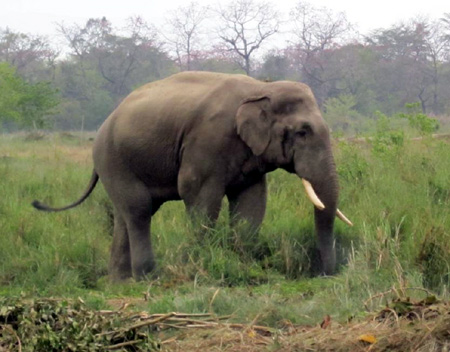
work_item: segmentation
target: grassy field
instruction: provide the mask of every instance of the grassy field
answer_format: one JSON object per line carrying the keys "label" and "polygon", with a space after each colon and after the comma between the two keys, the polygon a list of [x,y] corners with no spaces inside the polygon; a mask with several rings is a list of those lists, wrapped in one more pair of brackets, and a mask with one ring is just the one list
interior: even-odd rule
{"label": "grassy field", "polygon": [[395,135],[379,135],[369,143],[334,142],[341,188],[340,208],[356,225],[350,228],[338,221],[335,229],[340,273],[332,277],[317,277],[318,255],[313,234],[312,208],[297,178],[279,170],[269,175],[269,192],[267,213],[258,238],[249,240],[254,245],[251,253],[241,249],[247,247],[237,232],[229,229],[225,202],[217,227],[207,234],[206,239],[200,243],[185,214],[182,202],[166,203],[156,215],[152,224],[154,246],[158,263],[158,278],[146,282],[111,285],[107,278],[107,265],[111,240],[111,206],[102,187],[98,187],[87,201],[77,208],[61,213],[44,213],[35,211],[30,204],[35,198],[55,206],[67,204],[78,198],[87,185],[92,167],[91,156],[92,140],[68,134],[54,134],[38,138],[22,135],[4,135],[0,137],[0,294],[6,297],[21,296],[25,298],[47,297],[82,298],[90,308],[103,309],[120,306],[127,301],[135,309],[155,313],[179,312],[190,313],[212,313],[220,316],[231,315],[230,321],[280,327],[288,321],[293,324],[319,324],[326,315],[339,322],[364,315],[398,296],[422,299],[431,291],[443,299],[449,299],[450,264],[450,141],[446,139],[399,140]]}

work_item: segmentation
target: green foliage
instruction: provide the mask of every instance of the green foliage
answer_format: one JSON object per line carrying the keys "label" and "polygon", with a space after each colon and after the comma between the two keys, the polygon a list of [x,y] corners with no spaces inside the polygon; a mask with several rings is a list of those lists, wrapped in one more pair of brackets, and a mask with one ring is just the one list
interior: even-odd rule
{"label": "green foliage", "polygon": [[5,62],[0,63],[0,121],[10,120],[14,120],[20,118],[20,111],[19,107],[22,93],[21,90],[23,83],[22,79],[17,75],[15,69]]}
{"label": "green foliage", "polygon": [[357,101],[355,96],[346,94],[348,95],[341,95],[337,97],[327,99],[324,104],[324,117],[334,134],[353,134],[362,132],[366,128],[364,119],[356,109]]}
{"label": "green foliage", "polygon": [[420,103],[412,103],[404,105],[407,111],[406,113],[400,113],[397,115],[401,118],[407,119],[409,123],[410,127],[411,127],[419,132],[423,135],[427,135],[431,134],[439,129],[439,123],[436,119],[432,118],[421,112]]}
{"label": "green foliage", "polygon": [[259,71],[258,75],[261,79],[270,81],[285,80],[291,79],[292,80],[297,80],[298,76],[292,68],[287,57],[275,52],[267,54],[264,58],[264,61]]}
{"label": "green foliage", "polygon": [[[109,284],[106,276],[111,234],[110,204],[100,186],[85,203],[71,211],[47,214],[35,211],[29,204],[35,198],[57,206],[67,204],[78,197],[86,185],[91,168],[90,154],[91,142],[59,136],[48,137],[38,141],[24,141],[22,137],[4,136],[0,140],[0,208],[2,243],[0,247],[0,291],[4,296],[25,292],[27,296],[90,297],[93,305],[101,306],[110,299],[133,296],[138,308],[158,313],[180,311],[196,313],[213,311],[218,314],[234,314],[234,319],[276,326],[285,318],[295,323],[317,324],[327,313],[340,322],[362,311],[363,303],[376,294],[395,287],[399,292],[409,287],[425,287],[445,295],[449,284],[450,256],[450,221],[447,210],[450,204],[450,164],[448,142],[430,139],[389,145],[387,155],[374,153],[371,145],[348,142],[337,142],[335,152],[341,188],[339,208],[356,224],[351,229],[336,219],[335,231],[339,273],[334,277],[327,278],[315,277],[320,262],[314,232],[313,210],[297,177],[281,171],[269,174],[268,199],[266,216],[260,234],[246,236],[229,228],[226,201],[216,228],[203,232],[189,222],[181,202],[170,202],[164,205],[152,219],[152,239],[158,266],[158,279],[140,283]],[[375,299],[369,305],[375,307],[383,301]],[[392,149],[397,149],[397,157],[389,157]],[[142,299],[142,292],[148,292],[148,302]],[[391,122],[407,122],[400,119]]]}
{"label": "green foliage", "polygon": [[32,126],[38,128],[48,127],[49,123],[48,116],[55,112],[52,110],[59,104],[59,99],[55,90],[50,83],[46,82],[28,83],[17,74],[14,68],[5,63],[0,63],[0,122],[10,120],[14,121],[22,126]]}
{"label": "green foliage", "polygon": [[89,309],[80,298],[76,301],[43,299],[27,301],[15,298],[0,298],[0,325],[2,325],[1,334],[0,348],[10,350],[16,349],[26,351],[96,351],[103,350],[107,347],[118,348],[123,344],[133,346],[133,351],[152,351],[159,350],[159,342],[155,340],[147,327],[130,329],[124,329],[125,325],[130,325],[130,318],[119,312],[112,314],[105,314]]}
{"label": "green foliage", "polygon": [[341,142],[339,146],[340,153],[342,162],[337,165],[337,171],[339,176],[339,180],[352,183],[359,183],[362,187],[365,183],[369,174],[369,162],[361,155],[360,150],[356,148],[352,143]]}
{"label": "green foliage", "polygon": [[48,116],[55,112],[53,110],[59,103],[59,98],[56,91],[49,82],[39,82],[35,84],[24,85],[24,91],[20,102],[21,108],[21,118],[19,119],[19,123],[24,126],[31,126],[42,129],[42,128],[51,126],[51,122],[48,118]]}
{"label": "green foliage", "polygon": [[403,130],[397,129],[394,127],[392,127],[392,119],[396,118],[389,118],[381,112],[377,111],[376,114],[377,118],[376,127],[376,133],[373,140],[373,151],[376,155],[381,156],[398,156],[404,144],[405,134]]}

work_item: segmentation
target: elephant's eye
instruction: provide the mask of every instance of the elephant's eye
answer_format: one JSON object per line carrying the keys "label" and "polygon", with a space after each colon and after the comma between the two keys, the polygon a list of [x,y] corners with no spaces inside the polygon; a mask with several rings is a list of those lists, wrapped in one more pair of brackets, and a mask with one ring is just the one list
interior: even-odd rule
{"label": "elephant's eye", "polygon": [[301,137],[305,137],[307,135],[307,131],[304,129],[301,130],[296,133],[296,134]]}
{"label": "elephant's eye", "polygon": [[310,126],[308,124],[304,124],[301,129],[296,132],[296,135],[302,138],[306,137],[307,135],[311,134],[312,130]]}

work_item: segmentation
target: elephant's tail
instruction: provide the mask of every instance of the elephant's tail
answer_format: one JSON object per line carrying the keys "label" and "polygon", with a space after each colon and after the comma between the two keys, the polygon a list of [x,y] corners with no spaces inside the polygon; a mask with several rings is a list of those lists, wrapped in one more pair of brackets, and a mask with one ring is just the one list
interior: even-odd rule
{"label": "elephant's tail", "polygon": [[53,208],[46,205],[36,200],[33,201],[32,204],[36,209],[44,211],[53,212],[63,211],[75,207],[80,204],[89,197],[89,196],[95,187],[98,181],[99,177],[95,170],[94,169],[89,183],[89,184],[87,188],[81,197],[75,202],[67,206],[59,208]]}

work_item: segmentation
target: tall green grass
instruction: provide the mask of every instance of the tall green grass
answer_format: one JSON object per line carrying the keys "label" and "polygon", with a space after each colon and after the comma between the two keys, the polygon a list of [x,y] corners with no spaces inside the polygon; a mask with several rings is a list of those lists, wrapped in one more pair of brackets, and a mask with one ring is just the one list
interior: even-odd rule
{"label": "tall green grass", "polygon": [[78,198],[88,182],[92,166],[88,152],[92,142],[56,134],[37,141],[25,140],[23,136],[0,136],[0,289],[3,294],[13,294],[67,296],[80,295],[88,297],[97,305],[111,297],[149,295],[150,300],[139,304],[152,312],[173,311],[199,312],[212,311],[218,314],[233,314],[239,320],[255,320],[277,326],[284,318],[296,322],[314,323],[325,314],[330,314],[341,320],[365,310],[364,301],[371,306],[381,303],[379,299],[372,299],[376,293],[395,288],[395,292],[413,295],[423,292],[412,288],[424,288],[448,297],[450,262],[450,145],[448,141],[426,139],[419,141],[385,142],[384,148],[377,148],[376,142],[359,144],[336,142],[335,149],[341,188],[340,207],[356,225],[351,228],[340,222],[336,222],[336,245],[338,253],[339,273],[333,278],[318,277],[319,257],[313,232],[313,210],[297,178],[282,171],[270,173],[267,213],[261,231],[252,238],[241,238],[239,231],[229,228],[226,199],[216,228],[200,234],[187,218],[182,202],[167,202],[153,218],[152,235],[160,279],[148,282],[111,285],[106,278],[111,234],[110,204],[102,188],[98,187],[84,204],[75,209],[60,213],[44,213],[34,210],[30,204],[35,198],[56,206],[67,204]]}

